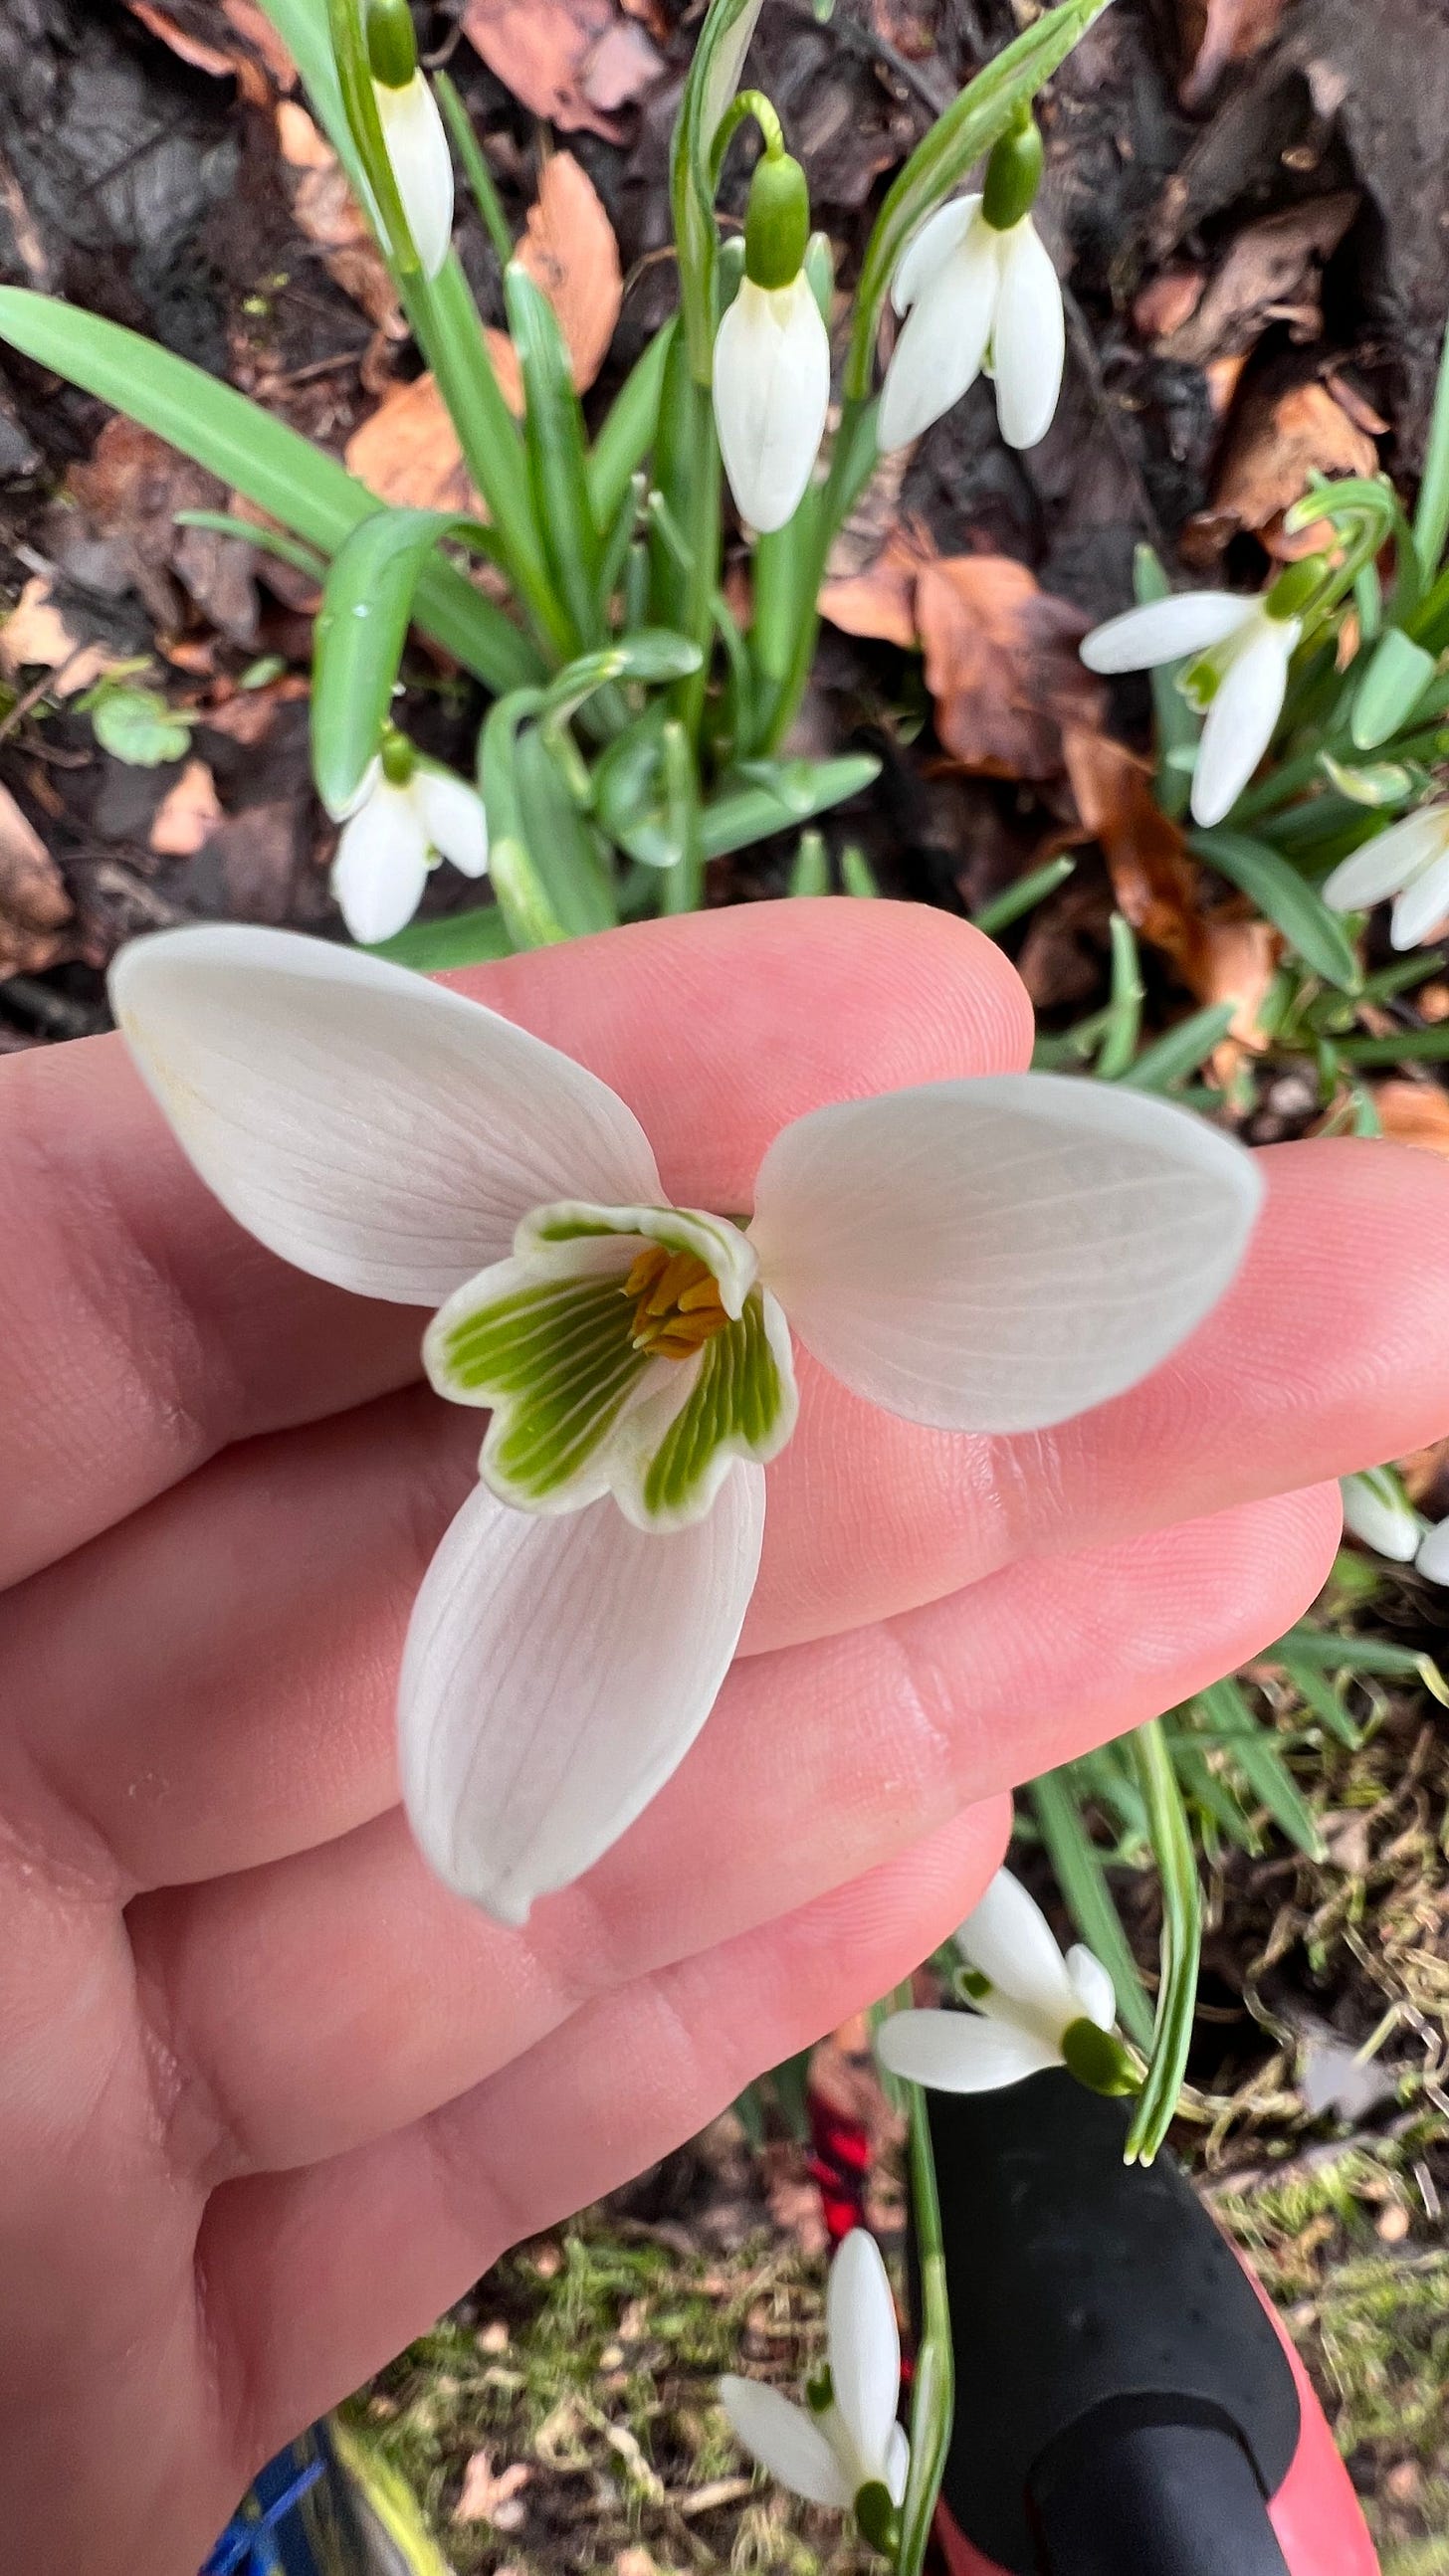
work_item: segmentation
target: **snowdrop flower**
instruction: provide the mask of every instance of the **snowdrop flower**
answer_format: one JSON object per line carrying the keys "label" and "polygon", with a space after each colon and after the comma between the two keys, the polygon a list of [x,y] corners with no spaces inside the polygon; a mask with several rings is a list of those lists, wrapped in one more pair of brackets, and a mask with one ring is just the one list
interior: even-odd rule
{"label": "snowdrop flower", "polygon": [[431,867],[442,857],[471,879],[485,875],[488,865],[488,831],[484,807],[476,791],[458,776],[424,762],[401,736],[391,735],[371,768],[346,816],[331,874],[331,889],[352,939],[369,946],[393,937],[413,918]]}
{"label": "snowdrop flower", "polygon": [[1449,802],[1425,807],[1402,818],[1335,867],[1321,888],[1324,902],[1339,912],[1365,908],[1393,895],[1394,901],[1390,927],[1390,943],[1399,952],[1419,945],[1449,910]]}
{"label": "snowdrop flower", "polygon": [[1377,1554],[1394,1563],[1408,1563],[1416,1559],[1424,1526],[1406,1497],[1397,1477],[1386,1469],[1375,1469],[1340,1478],[1344,1528]]}
{"label": "snowdrop flower", "polygon": [[357,1294],[435,1309],[422,1352],[434,1388],[458,1404],[491,1410],[475,1490],[444,1537],[413,1612],[400,1688],[401,1782],[419,1843],[446,1882],[510,1922],[605,1852],[673,1773],[707,1717],[734,1652],[761,1556],[767,1462],[789,1437],[797,1411],[791,1334],[855,1394],[905,1418],[951,1431],[1027,1432],[1096,1405],[1149,1374],[1214,1305],[1240,1264],[1261,1196],[1253,1158],[1185,1110],[1125,1088],[1030,1072],[945,1082],[820,1108],[781,1130],[763,1156],[749,1219],[671,1205],[641,1125],[609,1087],[548,1045],[464,996],[358,951],[247,926],[196,926],[134,942],[112,968],[113,1006],[140,1068],[194,1166],[232,1215],[284,1260]]}
{"label": "snowdrop flower", "polygon": [[1449,1518],[1430,1527],[1423,1536],[1415,1560],[1416,1572],[1437,1585],[1449,1586]]}
{"label": "snowdrop flower", "polygon": [[387,155],[419,264],[429,281],[439,274],[451,246],[454,206],[454,174],[447,135],[434,96],[419,67],[414,30],[407,0],[372,0],[367,12],[366,33],[374,96]]}
{"label": "snowdrop flower", "polygon": [[1065,327],[1061,285],[1030,214],[1043,159],[1039,133],[1033,122],[995,147],[983,194],[948,201],[932,215],[909,244],[892,280],[892,305],[906,318],[887,371],[878,414],[877,441],[886,453],[914,439],[960,400],[985,366],[993,377],[1002,438],[1017,450],[1031,447],[1045,435],[1056,411],[1064,365]]}
{"label": "snowdrop flower", "polygon": [[1113,675],[1189,660],[1179,684],[1194,704],[1207,710],[1191,790],[1192,817],[1204,829],[1223,821],[1246,786],[1270,742],[1284,702],[1290,660],[1303,631],[1302,611],[1321,579],[1321,566],[1310,558],[1282,573],[1265,594],[1249,597],[1216,591],[1186,593],[1137,606],[1095,628],[1081,643],[1081,660],[1094,673]]}
{"label": "snowdrop flower", "polygon": [[900,2346],[894,2302],[880,2251],[869,2231],[857,2227],[844,2237],[832,2263],[827,2290],[827,2366],[810,2388],[808,2408],[796,2405],[775,2388],[732,2374],[720,2380],[719,2396],[737,2440],[784,2486],[812,2503],[855,2511],[868,2538],[880,2547],[886,2541],[891,2515],[904,2498],[910,2446],[899,2420]]}
{"label": "snowdrop flower", "polygon": [[891,2016],[881,2024],[876,2041],[882,2061],[896,2075],[938,2090],[963,2094],[995,2090],[1054,2066],[1065,2065],[1093,2090],[1112,2094],[1136,2088],[1126,2051],[1115,2032],[1115,1996],[1109,1972],[1085,1945],[1075,1944],[1064,1957],[1039,1907],[1015,1878],[1002,1868],[954,1938],[966,1967],[959,1985],[973,2012],[921,2008]]}
{"label": "snowdrop flower", "polygon": [[723,464],[737,509],[748,525],[763,535],[783,527],[793,516],[809,484],[824,433],[830,393],[829,337],[803,264],[809,233],[809,201],[804,172],[786,152],[767,150],[754,172],[747,209],[744,277],[720,324],[713,355],[713,403]]}

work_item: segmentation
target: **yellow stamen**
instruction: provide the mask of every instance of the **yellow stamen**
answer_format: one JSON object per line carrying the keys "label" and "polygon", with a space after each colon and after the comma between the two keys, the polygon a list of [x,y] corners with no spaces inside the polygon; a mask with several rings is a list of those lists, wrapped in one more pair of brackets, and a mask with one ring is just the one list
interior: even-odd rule
{"label": "yellow stamen", "polygon": [[669,1256],[662,1246],[650,1245],[637,1256],[624,1282],[624,1293],[631,1299],[638,1299],[656,1281],[667,1264]]}
{"label": "yellow stamen", "polygon": [[676,1359],[692,1357],[728,1324],[717,1282],[702,1258],[689,1251],[671,1253],[653,1245],[636,1258],[623,1284],[623,1292],[635,1305],[632,1330],[633,1348],[648,1355]]}
{"label": "yellow stamen", "polygon": [[683,1250],[670,1256],[645,1304],[645,1314],[662,1317],[675,1308],[683,1291],[710,1278],[707,1266],[697,1255]]}

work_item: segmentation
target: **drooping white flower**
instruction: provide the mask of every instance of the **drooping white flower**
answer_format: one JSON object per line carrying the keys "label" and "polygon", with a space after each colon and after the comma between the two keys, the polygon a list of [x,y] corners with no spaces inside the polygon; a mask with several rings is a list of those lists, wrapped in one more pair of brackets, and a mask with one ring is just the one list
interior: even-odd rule
{"label": "drooping white flower", "polygon": [[1420,1546],[1422,1523],[1404,1493],[1398,1479],[1386,1469],[1359,1472],[1340,1479],[1344,1527],[1357,1539],[1390,1562],[1407,1563],[1414,1560]]}
{"label": "drooping white flower", "polygon": [[864,2490],[881,2487],[896,2507],[904,2496],[909,2463],[909,2441],[899,2420],[900,2348],[894,2301],[880,2251],[869,2231],[857,2227],[845,2236],[832,2262],[827,2289],[827,2398],[824,2404],[800,2407],[771,2386],[731,2374],[720,2380],[719,2396],[736,2438],[784,2487],[816,2504],[851,2510]]}
{"label": "drooping white flower", "polygon": [[882,2062],[898,2076],[938,2090],[965,2094],[999,2089],[1054,2066],[1067,2065],[1096,2089],[1116,2090],[1126,2059],[1113,2037],[1116,2006],[1110,1974],[1089,1948],[1077,1943],[1063,1956],[1040,1908],[1015,1878],[1002,1868],[954,1938],[966,1967],[961,1992],[973,2010],[915,2009],[887,2017],[876,2034]]}
{"label": "drooping white flower", "polygon": [[434,279],[443,267],[451,247],[455,189],[454,174],[447,133],[433,93],[421,71],[415,68],[409,78],[397,87],[375,77],[373,89],[387,153],[412,240],[425,277]]}
{"label": "drooping white flower", "polygon": [[1252,598],[1216,591],[1186,593],[1141,605],[1105,622],[1083,639],[1080,656],[1088,669],[1107,676],[1192,659],[1182,683],[1187,694],[1207,710],[1190,794],[1193,819],[1205,829],[1222,821],[1247,785],[1270,742],[1282,708],[1291,658],[1302,632],[1302,619],[1282,612],[1280,583],[1266,594]]}
{"label": "drooping white flower", "polygon": [[1449,1519],[1443,1519],[1429,1528],[1421,1540],[1415,1559],[1416,1572],[1437,1585],[1449,1586]]}
{"label": "drooping white flower", "polygon": [[342,829],[331,875],[331,889],[352,938],[365,946],[385,941],[406,926],[416,912],[431,867],[441,857],[472,879],[485,875],[488,867],[488,832],[484,805],[475,790],[454,774],[417,761],[406,779],[390,780],[380,762],[373,765]]}
{"label": "drooping white flower", "polygon": [[1321,888],[1324,902],[1338,911],[1358,910],[1394,896],[1390,927],[1390,943],[1399,952],[1417,946],[1449,912],[1449,803],[1438,803],[1410,813],[1350,855],[1334,869]]}
{"label": "drooping white flower", "polygon": [[789,522],[807,489],[823,438],[829,402],[831,365],[829,339],[807,276],[802,269],[789,285],[771,290],[746,277],[720,323],[714,355],[714,410],[724,468],[740,517],[760,534],[772,532]]}
{"label": "drooping white flower", "polygon": [[1132,1090],[1036,1073],[944,1082],[815,1110],[778,1134],[758,1171],[750,1223],[671,1205],[642,1128],[612,1090],[561,1054],[476,1003],[372,957],[279,932],[231,926],[170,931],[133,943],[112,968],[113,1006],[139,1066],[198,1171],[235,1218],[285,1260],[353,1292],[435,1309],[423,1356],[439,1393],[492,1411],[476,1489],[444,1538],[413,1613],[399,1696],[403,1789],[419,1842],[447,1882],[510,1921],[599,1858],[676,1768],[710,1711],[735,1647],[760,1560],[766,1461],[788,1437],[797,1410],[789,1329],[858,1396],[947,1431],[1032,1431],[1112,1397],[1154,1369],[1210,1310],[1239,1266],[1261,1190],[1251,1157],[1186,1111]]}
{"label": "drooping white flower", "polygon": [[1065,352],[1065,325],[1060,283],[1029,212],[1003,230],[989,223],[981,195],[948,202],[930,218],[906,249],[892,284],[892,304],[906,318],[886,374],[877,423],[878,446],[886,453],[914,439],[962,398],[985,365],[993,375],[1001,436],[1015,449],[1036,445],[1050,426],[1059,399]]}

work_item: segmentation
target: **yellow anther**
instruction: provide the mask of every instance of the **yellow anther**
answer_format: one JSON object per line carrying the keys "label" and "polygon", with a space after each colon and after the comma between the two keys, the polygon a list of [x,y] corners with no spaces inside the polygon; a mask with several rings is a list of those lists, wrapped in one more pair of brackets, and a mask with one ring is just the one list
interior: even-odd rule
{"label": "yellow anther", "polygon": [[694,1254],[683,1250],[670,1256],[645,1304],[645,1312],[652,1316],[663,1316],[676,1307],[682,1293],[690,1287],[710,1279],[707,1265]]}
{"label": "yellow anther", "polygon": [[650,1245],[637,1256],[624,1282],[624,1292],[630,1299],[637,1299],[656,1281],[667,1264],[669,1256],[662,1246]]}
{"label": "yellow anther", "polygon": [[688,1250],[671,1254],[654,1245],[636,1258],[623,1285],[623,1293],[633,1301],[632,1347],[650,1356],[682,1359],[693,1356],[728,1323],[716,1279],[703,1259]]}

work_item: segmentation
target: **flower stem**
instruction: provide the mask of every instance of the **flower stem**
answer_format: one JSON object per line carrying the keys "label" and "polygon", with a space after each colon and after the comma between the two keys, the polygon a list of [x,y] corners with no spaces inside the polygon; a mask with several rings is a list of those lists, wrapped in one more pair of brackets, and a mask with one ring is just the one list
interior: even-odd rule
{"label": "flower stem", "polygon": [[1148,1814],[1149,1832],[1161,1879],[1163,1902],[1160,1984],[1152,2049],[1147,2075],[1126,2144],[1126,2161],[1152,2163],[1174,2116],[1183,2083],[1192,2031],[1201,1943],[1201,1894],[1189,1825],[1168,1742],[1159,1718],[1138,1727],[1130,1740]]}
{"label": "flower stem", "polygon": [[939,2197],[925,2091],[915,2084],[909,2085],[909,2167],[912,2225],[919,2275],[919,2326],[912,2391],[909,2474],[901,2509],[901,2533],[896,2563],[899,2576],[920,2576],[950,2445],[954,2413],[954,2356]]}

